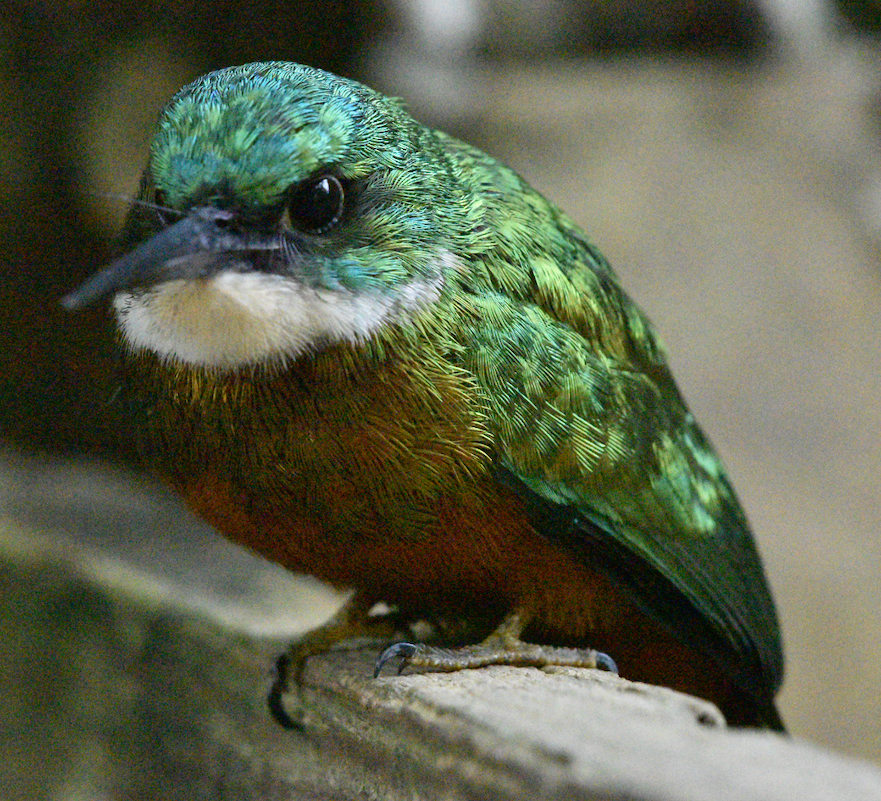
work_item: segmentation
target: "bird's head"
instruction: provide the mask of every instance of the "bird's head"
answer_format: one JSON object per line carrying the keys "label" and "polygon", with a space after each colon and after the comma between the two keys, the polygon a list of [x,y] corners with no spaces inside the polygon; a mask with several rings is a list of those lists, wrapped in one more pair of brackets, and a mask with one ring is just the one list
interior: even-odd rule
{"label": "bird's head", "polygon": [[467,226],[467,204],[438,136],[411,119],[398,103],[356,83],[301,65],[269,61],[210,73],[182,89],[162,111],[138,199],[130,212],[125,237],[127,252],[63,300],[70,309],[111,294],[118,323],[130,348],[151,350],[163,360],[220,369],[283,364],[331,344],[364,342],[421,314],[443,296],[446,275],[457,269],[454,244]]}

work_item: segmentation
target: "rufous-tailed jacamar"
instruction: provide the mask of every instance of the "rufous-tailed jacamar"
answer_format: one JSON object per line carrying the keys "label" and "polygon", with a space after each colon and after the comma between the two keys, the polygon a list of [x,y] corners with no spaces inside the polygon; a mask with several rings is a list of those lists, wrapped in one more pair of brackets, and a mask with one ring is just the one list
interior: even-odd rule
{"label": "rufous-tailed jacamar", "polygon": [[590,645],[611,654],[624,677],[666,685],[716,701],[732,723],[781,727],[773,702],[784,672],[776,614],[750,530],[721,463],[685,405],[667,367],[663,345],[599,251],[570,219],[510,170],[481,151],[413,120],[399,103],[350,80],[298,64],[271,62],[218,70],[183,88],[163,109],[140,190],[124,226],[124,254],[64,300],[71,309],[109,294],[128,354],[123,383],[155,469],[222,533],[278,563],[356,591],[339,617],[292,647],[293,675],[308,655],[371,627],[366,610],[383,600],[407,619],[497,621],[485,645],[449,652],[409,645],[389,651],[418,666],[454,668],[487,662],[613,664],[593,651],[530,650],[519,636],[553,646]]}

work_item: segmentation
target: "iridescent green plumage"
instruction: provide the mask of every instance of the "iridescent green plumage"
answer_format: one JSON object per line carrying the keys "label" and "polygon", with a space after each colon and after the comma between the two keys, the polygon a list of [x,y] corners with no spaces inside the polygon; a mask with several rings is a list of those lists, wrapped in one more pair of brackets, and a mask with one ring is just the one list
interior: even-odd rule
{"label": "iridescent green plumage", "polygon": [[[461,363],[475,376],[487,402],[498,462],[529,490],[597,526],[660,573],[714,630],[700,635],[709,650],[726,640],[743,663],[731,668],[759,694],[778,688],[784,672],[776,616],[749,528],[720,461],[683,402],[666,365],[664,349],[644,314],[621,290],[613,270],[572,222],[504,167],[457,142],[449,144],[465,175],[479,173],[478,183],[496,202],[488,205],[486,223],[506,246],[477,255],[479,281],[469,282],[458,299],[457,339],[465,344]],[[679,603],[664,610],[663,585],[656,583],[644,605],[671,627],[686,626]],[[647,593],[643,572],[627,568],[617,576],[637,592]],[[594,539],[567,533],[567,547],[587,559]],[[559,520],[537,528],[552,540],[561,536]]]}
{"label": "iridescent green plumage", "polygon": [[[158,353],[137,355],[130,390],[150,408],[164,470],[181,487],[207,463],[232,494],[259,506],[264,495],[284,499],[297,514],[309,514],[337,480],[353,491],[342,501],[330,492],[315,521],[329,541],[376,542],[380,529],[397,554],[444,523],[438,509],[457,495],[465,508],[481,508],[494,481],[521,498],[535,532],[583,566],[601,570],[633,597],[640,608],[718,664],[760,706],[769,706],[782,679],[783,665],[775,612],[749,529],[721,464],[682,401],[665,362],[664,350],[646,317],[622,290],[608,263],[572,221],[507,168],[475,148],[418,124],[395,101],[325,72],[293,64],[267,62],[211,73],[182,90],[163,111],[141,193],[166,209],[134,206],[127,228],[128,261],[73,297],[72,306],[112,291],[128,343]],[[292,334],[286,327],[265,342],[247,343],[257,355],[234,363],[222,360],[226,332],[196,330],[186,317],[228,300],[211,282],[232,274],[242,287],[254,275],[267,277],[251,295],[262,303],[268,287],[280,287],[304,309],[284,324],[296,328],[310,314],[317,320]],[[308,231],[291,224],[291,199],[327,176],[346,198],[339,218]],[[166,245],[174,229],[204,240]],[[201,337],[194,360],[182,350],[192,337]],[[135,312],[148,314],[136,338],[131,320]],[[146,247],[169,247],[159,265]],[[384,390],[395,404],[375,404]],[[192,297],[210,285],[215,295]]]}

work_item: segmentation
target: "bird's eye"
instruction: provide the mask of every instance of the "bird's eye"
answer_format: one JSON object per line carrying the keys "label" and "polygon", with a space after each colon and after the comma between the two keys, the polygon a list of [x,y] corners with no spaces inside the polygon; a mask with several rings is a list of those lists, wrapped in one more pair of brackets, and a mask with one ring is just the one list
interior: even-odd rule
{"label": "bird's eye", "polygon": [[292,228],[308,233],[316,234],[325,232],[338,222],[343,212],[345,196],[343,186],[337,178],[328,174],[305,182],[297,187],[287,203],[286,216]]}

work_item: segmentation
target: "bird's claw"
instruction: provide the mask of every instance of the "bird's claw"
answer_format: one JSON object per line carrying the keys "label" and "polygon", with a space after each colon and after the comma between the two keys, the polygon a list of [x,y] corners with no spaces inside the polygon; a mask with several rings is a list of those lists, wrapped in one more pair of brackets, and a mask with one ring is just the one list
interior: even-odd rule
{"label": "bird's claw", "polygon": [[387,663],[397,658],[402,659],[397,672],[399,676],[402,673],[418,650],[418,646],[414,644],[405,642],[400,642],[387,647],[376,660],[374,668],[374,678],[377,678]]}
{"label": "bird's claw", "polygon": [[595,655],[596,668],[602,670],[607,671],[615,675],[619,674],[617,666],[614,660],[607,654],[597,651]]}
{"label": "bird's claw", "polygon": [[268,709],[273,719],[284,728],[291,730],[303,728],[302,722],[291,716],[285,708],[283,701],[283,695],[288,690],[290,666],[291,661],[288,654],[282,654],[277,660],[275,666],[275,677],[266,699]]}

